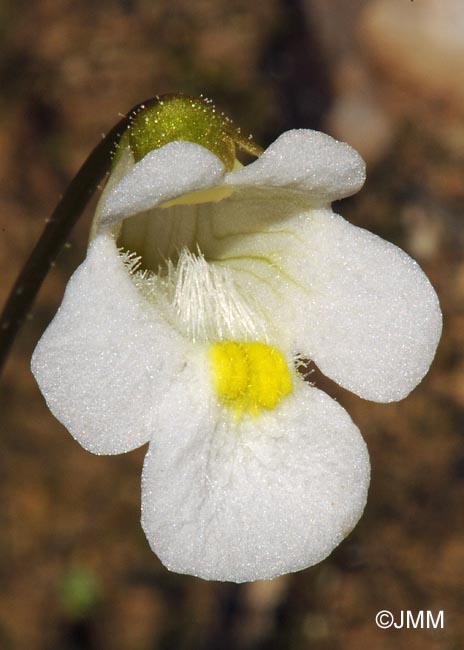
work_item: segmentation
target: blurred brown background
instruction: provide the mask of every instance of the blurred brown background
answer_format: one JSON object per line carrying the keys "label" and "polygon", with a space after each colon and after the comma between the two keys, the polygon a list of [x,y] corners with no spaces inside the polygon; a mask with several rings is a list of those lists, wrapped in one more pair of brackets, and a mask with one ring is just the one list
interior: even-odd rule
{"label": "blurred brown background", "polygon": [[[7,650],[257,650],[457,649],[464,647],[464,449],[462,444],[464,389],[464,36],[464,5],[461,0],[270,0],[253,2],[242,0],[20,0],[0,3],[1,54],[0,144],[1,302],[65,187],[99,137],[132,105],[155,94],[167,92],[205,93],[264,146],[289,127],[321,128],[357,147],[369,162],[366,189],[336,208],[348,219],[397,243],[418,260],[438,291],[444,312],[444,333],[434,365],[423,383],[403,403],[384,405],[365,402],[323,380],[318,383],[346,407],[365,436],[371,454],[373,475],[368,505],[360,525],[326,562],[308,570],[273,581],[236,586],[169,574],[150,551],[139,526],[141,450],[121,457],[95,457],[83,451],[47,410],[30,373],[29,361],[34,345],[58,306],[68,277],[84,256],[91,211],[81,220],[47,280],[10,357],[1,387],[1,433],[0,648]],[[380,630],[373,621],[377,610],[445,611],[444,630]]]}

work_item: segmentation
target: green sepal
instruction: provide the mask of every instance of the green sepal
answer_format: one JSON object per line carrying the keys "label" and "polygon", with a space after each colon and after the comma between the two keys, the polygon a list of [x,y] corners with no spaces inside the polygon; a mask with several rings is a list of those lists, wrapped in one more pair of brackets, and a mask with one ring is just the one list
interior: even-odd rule
{"label": "green sepal", "polygon": [[171,142],[180,140],[193,142],[207,148],[223,162],[227,171],[232,170],[236,158],[234,145],[238,144],[242,149],[244,139],[225,115],[217,111],[212,102],[203,98],[195,98],[174,95],[160,97],[158,101],[148,106],[142,107],[132,120],[129,129],[129,141],[136,163],[151,151]]}

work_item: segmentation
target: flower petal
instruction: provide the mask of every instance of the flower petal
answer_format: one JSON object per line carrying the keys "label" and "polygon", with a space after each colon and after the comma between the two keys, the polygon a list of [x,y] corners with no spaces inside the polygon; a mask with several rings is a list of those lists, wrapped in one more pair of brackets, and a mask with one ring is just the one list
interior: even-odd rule
{"label": "flower petal", "polygon": [[[124,177],[132,170],[135,165],[134,157],[129,146],[126,146],[120,151],[117,159],[113,161],[113,165],[104,187],[101,193],[97,204],[92,222],[91,230],[89,240],[92,241],[99,231],[101,218],[108,196],[115,186],[119,184]],[[119,229],[119,224],[117,224],[113,234],[117,233]]]}
{"label": "flower petal", "polygon": [[152,549],[169,569],[207,579],[238,582],[266,579],[308,567],[322,560],[346,537],[361,516],[365,503],[369,480],[369,462],[366,447],[358,430],[342,407],[320,391],[296,380],[295,392],[274,410],[262,415],[235,421],[230,412],[213,403],[205,379],[195,378],[186,373],[165,400],[157,425],[159,435],[152,441],[144,466],[142,494],[142,524]]}
{"label": "flower petal", "polygon": [[417,263],[396,246],[363,229],[354,226],[331,212],[314,211],[300,221],[300,235],[307,243],[305,256],[295,260],[290,271],[296,279],[307,287],[307,297],[295,314],[296,349],[315,361],[322,372],[346,388],[367,399],[386,402],[402,399],[420,382],[432,362],[441,333],[441,312],[435,291]]}
{"label": "flower petal", "polygon": [[153,433],[152,423],[153,413],[176,373],[185,365],[186,352],[183,340],[163,319],[155,306],[144,299],[134,286],[111,238],[100,235],[91,243],[87,258],[70,280],[60,309],[40,341],[33,355],[32,366],[33,372],[51,411],[83,446],[94,453],[115,454],[133,449],[148,441]]}
{"label": "flower petal", "polygon": [[170,143],[149,153],[133,167],[109,193],[100,217],[101,225],[113,224],[135,214],[155,207],[162,203],[194,191],[207,189],[215,186],[221,182],[224,174],[224,165],[213,153],[201,146],[190,142],[180,141]]}
{"label": "flower petal", "polygon": [[283,188],[304,193],[309,205],[324,206],[335,200],[354,194],[362,187],[365,179],[365,164],[357,152],[347,144],[342,143],[323,133],[310,130],[299,129],[285,132],[254,162],[239,170],[226,175],[225,183],[238,187],[248,187],[252,186],[273,188]]}
{"label": "flower petal", "polygon": [[228,269],[232,276],[237,293],[256,306],[256,317],[264,324],[268,342],[276,342],[290,353],[303,355],[315,361],[323,372],[343,386],[363,397],[377,401],[401,400],[420,382],[431,364],[441,334],[441,313],[435,292],[417,263],[400,249],[365,230],[351,225],[329,209],[308,209],[304,196],[282,190],[256,192],[237,190],[220,203],[204,207],[197,231],[197,240],[208,262]]}

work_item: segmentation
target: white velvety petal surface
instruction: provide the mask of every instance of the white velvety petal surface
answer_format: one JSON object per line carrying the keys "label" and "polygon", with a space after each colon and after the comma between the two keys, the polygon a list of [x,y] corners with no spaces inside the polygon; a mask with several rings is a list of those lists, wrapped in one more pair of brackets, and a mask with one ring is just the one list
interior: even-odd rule
{"label": "white velvety petal surface", "polygon": [[60,309],[40,341],[33,355],[32,370],[51,411],[62,422],[81,445],[93,453],[114,454],[133,449],[148,441],[154,432],[152,425],[153,414],[176,374],[185,364],[186,354],[183,339],[161,318],[154,305],[147,302],[134,287],[110,237],[98,236],[90,246],[87,258],[70,280]]}
{"label": "white velvety petal surface", "polygon": [[142,493],[142,524],[152,549],[169,569],[207,579],[240,582],[270,578],[310,566],[324,559],[355,526],[364,508],[369,480],[369,462],[366,447],[358,430],[344,409],[322,392],[296,379],[295,392],[276,409],[258,417],[236,421],[212,399],[205,378],[196,379],[186,372],[164,401],[157,424],[158,435],[151,442],[144,466]]}
{"label": "white velvety petal surface", "polygon": [[193,191],[207,189],[221,182],[224,172],[224,165],[213,153],[201,146],[190,142],[180,141],[170,143],[149,153],[137,163],[129,172],[109,193],[100,217],[101,225],[113,224],[124,218],[146,210],[162,203]]}
{"label": "white velvety petal surface", "polygon": [[435,291],[417,263],[398,247],[361,228],[356,227],[329,211],[313,211],[299,219],[299,233],[306,243],[305,255],[293,261],[291,274],[307,287],[307,298],[296,313],[295,328],[297,350],[315,361],[321,371],[346,388],[364,398],[379,401],[392,401],[404,398],[422,379],[432,362],[441,333],[442,322],[439,304]]}
{"label": "white velvety petal surface", "polygon": [[89,240],[92,241],[98,231],[102,214],[109,194],[113,189],[133,168],[135,164],[134,157],[129,146],[126,146],[120,153],[118,160],[114,162],[106,183],[100,195],[96,208],[92,223]]}
{"label": "white velvety petal surface", "polygon": [[357,152],[347,144],[338,141],[326,134],[311,130],[299,129],[285,132],[274,143],[269,146],[259,159],[243,168],[227,175],[225,181],[227,185],[284,188],[304,193],[309,204],[326,206],[333,201],[353,194],[361,188],[365,179],[365,163]]}

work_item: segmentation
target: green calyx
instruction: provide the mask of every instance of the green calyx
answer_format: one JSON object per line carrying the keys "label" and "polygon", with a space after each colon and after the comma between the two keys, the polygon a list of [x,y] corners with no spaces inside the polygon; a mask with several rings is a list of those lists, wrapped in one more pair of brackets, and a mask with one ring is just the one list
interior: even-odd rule
{"label": "green calyx", "polygon": [[[143,106],[132,119],[128,131],[128,143],[137,162],[150,152],[171,142],[180,140],[193,142],[207,148],[223,162],[227,172],[233,168],[236,156],[235,151],[236,145],[253,155],[259,156],[263,151],[249,139],[244,138],[227,117],[217,111],[211,101],[202,98],[196,99],[188,97],[171,95],[159,97]],[[120,146],[127,144],[127,138],[123,136]]]}

